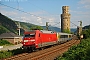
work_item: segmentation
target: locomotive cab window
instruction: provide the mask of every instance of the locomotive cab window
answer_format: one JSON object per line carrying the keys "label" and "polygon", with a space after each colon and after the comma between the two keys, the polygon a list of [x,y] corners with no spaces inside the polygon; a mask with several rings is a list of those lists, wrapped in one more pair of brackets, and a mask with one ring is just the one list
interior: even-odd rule
{"label": "locomotive cab window", "polygon": [[35,37],[35,34],[25,34],[24,38],[25,37]]}

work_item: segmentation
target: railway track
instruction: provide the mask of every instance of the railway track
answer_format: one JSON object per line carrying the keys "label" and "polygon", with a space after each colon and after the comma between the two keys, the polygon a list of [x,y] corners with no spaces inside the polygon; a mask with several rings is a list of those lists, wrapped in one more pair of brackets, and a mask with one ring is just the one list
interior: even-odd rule
{"label": "railway track", "polygon": [[73,45],[80,43],[80,40],[72,40],[63,44],[59,45],[49,48],[43,50],[37,51],[39,52],[26,53],[21,54],[8,58],[3,60],[53,60],[58,56],[63,54],[61,53],[63,53],[69,49],[67,48],[69,48]]}
{"label": "railway track", "polygon": [[[44,53],[44,54],[39,55],[35,57],[35,56],[31,58],[31,60],[54,60],[56,56],[56,57],[65,52],[65,51],[67,51],[70,46],[72,46],[74,44],[80,43],[78,41],[71,41],[71,43],[68,42],[69,43],[63,44],[59,46],[57,48],[55,47],[56,48],[48,51],[47,51],[47,53]],[[66,45],[66,44],[68,44]],[[30,58],[29,59],[30,59]]]}

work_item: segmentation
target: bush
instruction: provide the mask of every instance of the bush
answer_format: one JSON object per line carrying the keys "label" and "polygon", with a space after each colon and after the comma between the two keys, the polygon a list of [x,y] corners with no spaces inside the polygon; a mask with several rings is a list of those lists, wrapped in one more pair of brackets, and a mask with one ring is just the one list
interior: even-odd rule
{"label": "bush", "polygon": [[89,29],[82,31],[82,33],[85,39],[90,38],[90,29]]}
{"label": "bush", "polygon": [[44,29],[40,26],[33,26],[29,29],[32,30],[42,30]]}
{"label": "bush", "polygon": [[58,58],[58,60],[90,60],[90,38],[82,40],[80,44],[72,47],[66,52],[62,55],[64,56]]}
{"label": "bush", "polygon": [[14,54],[10,51],[0,51],[0,59],[6,58],[12,56]]}
{"label": "bush", "polygon": [[13,45],[11,43],[5,40],[0,40],[0,46],[5,45]]}
{"label": "bush", "polygon": [[25,51],[21,49],[23,48],[17,48],[19,49],[5,51],[0,51],[0,59],[7,58],[15,55],[20,54],[24,52]]}

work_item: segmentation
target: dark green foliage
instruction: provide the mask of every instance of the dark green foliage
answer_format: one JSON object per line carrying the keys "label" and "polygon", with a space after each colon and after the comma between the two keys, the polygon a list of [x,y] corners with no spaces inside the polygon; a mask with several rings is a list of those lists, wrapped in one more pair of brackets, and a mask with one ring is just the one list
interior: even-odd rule
{"label": "dark green foliage", "polygon": [[90,29],[90,25],[86,25],[88,26],[84,26],[83,29]]}
{"label": "dark green foliage", "polygon": [[17,48],[19,49],[5,51],[0,51],[0,59],[11,57],[11,56],[19,54],[24,53],[24,50],[21,48]]}
{"label": "dark green foliage", "polygon": [[33,26],[29,29],[32,30],[42,30],[44,29],[40,26]]}
{"label": "dark green foliage", "polygon": [[[24,22],[20,22],[21,29],[22,28],[26,30],[27,30],[31,29],[29,28],[36,25],[33,24]],[[18,21],[15,21],[16,24],[19,25]]]}
{"label": "dark green foliage", "polygon": [[[18,29],[18,25],[19,25],[18,21],[14,21],[6,16],[1,14],[0,12],[0,34],[8,32],[12,32],[18,34],[18,30],[16,29]],[[38,25],[35,25],[30,23],[20,22],[21,29],[20,33],[21,31],[21,35],[23,35],[25,29],[26,30],[30,30],[30,27],[36,27]],[[36,28],[41,29],[42,29],[42,28],[38,26],[38,27]]]}
{"label": "dark green foliage", "polygon": [[90,37],[90,29],[86,29],[88,30],[83,30],[82,33],[85,39]]}
{"label": "dark green foliage", "polygon": [[9,32],[9,30],[4,27],[0,25],[0,34],[4,33],[5,32]]}
{"label": "dark green foliage", "polygon": [[82,33],[85,39],[88,38],[90,38],[90,25],[86,25],[88,26],[84,26],[83,29]]}
{"label": "dark green foliage", "polygon": [[90,47],[88,47],[86,51],[86,56],[87,54],[86,59],[90,59]]}
{"label": "dark green foliage", "polygon": [[[9,18],[5,16],[0,13],[0,26],[3,26],[1,27],[0,28],[2,28],[4,29],[0,29],[0,30],[0,33],[5,32],[3,33],[10,31],[14,33],[18,32],[17,31],[17,26],[14,21]],[[3,31],[1,31],[1,30],[5,30]]]}
{"label": "dark green foliage", "polygon": [[0,59],[6,58],[12,56],[14,54],[10,51],[0,51]]}
{"label": "dark green foliage", "polygon": [[0,46],[5,45],[13,45],[11,43],[5,40],[0,40]]}
{"label": "dark green foliage", "polygon": [[90,60],[90,38],[88,39],[82,40],[80,44],[72,47],[66,52],[62,55],[64,56],[58,58],[58,60]]}

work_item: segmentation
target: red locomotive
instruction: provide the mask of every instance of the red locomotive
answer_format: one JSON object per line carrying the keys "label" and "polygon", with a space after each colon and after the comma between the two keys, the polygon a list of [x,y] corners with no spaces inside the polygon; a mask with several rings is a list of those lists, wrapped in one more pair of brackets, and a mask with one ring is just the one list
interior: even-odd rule
{"label": "red locomotive", "polygon": [[38,30],[31,30],[33,31],[28,31],[24,33],[24,37],[22,42],[23,46],[23,48],[27,50],[32,51],[38,48],[42,48],[43,47],[52,45],[57,44],[63,43],[69,40],[72,40],[72,34],[63,33],[59,32],[57,33],[52,31]]}
{"label": "red locomotive", "polygon": [[57,33],[52,31],[38,30],[33,30],[31,31],[25,32],[24,35],[23,42],[22,42],[24,50],[25,49],[30,50],[34,50],[35,48],[39,48],[51,45],[57,44],[57,38],[58,40],[57,35]]}

